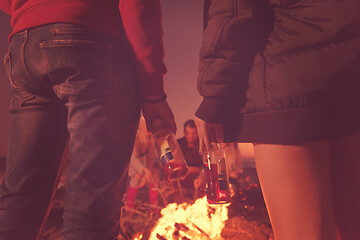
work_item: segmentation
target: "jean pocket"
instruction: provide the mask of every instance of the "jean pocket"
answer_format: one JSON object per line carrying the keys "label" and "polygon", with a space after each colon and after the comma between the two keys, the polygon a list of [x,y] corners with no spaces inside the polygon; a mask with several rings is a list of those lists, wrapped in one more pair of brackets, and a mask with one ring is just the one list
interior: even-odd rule
{"label": "jean pocket", "polygon": [[112,48],[113,45],[92,40],[78,39],[57,39],[55,40],[51,40],[40,42],[39,44],[41,49],[48,48],[59,48],[63,47],[82,48],[100,48],[107,49]]}
{"label": "jean pocket", "polygon": [[95,39],[100,38],[99,33],[94,30],[88,28],[77,26],[67,26],[70,24],[58,24],[58,26],[54,28],[50,29],[53,36],[53,39],[60,40],[75,39],[80,40],[84,40]]}
{"label": "jean pocket", "polygon": [[110,44],[90,40],[76,39],[63,39],[59,40],[50,40],[39,43],[45,66],[56,94],[61,98],[67,96],[59,96],[62,95],[74,95],[86,97],[92,97],[98,95],[105,95],[110,91],[114,73],[114,51],[112,51],[113,46]]}
{"label": "jean pocket", "polygon": [[11,73],[12,69],[11,56],[10,52],[7,52],[5,56],[4,57],[4,62],[5,68],[9,81],[10,87],[18,88],[16,87],[18,87],[14,81],[13,80]]}

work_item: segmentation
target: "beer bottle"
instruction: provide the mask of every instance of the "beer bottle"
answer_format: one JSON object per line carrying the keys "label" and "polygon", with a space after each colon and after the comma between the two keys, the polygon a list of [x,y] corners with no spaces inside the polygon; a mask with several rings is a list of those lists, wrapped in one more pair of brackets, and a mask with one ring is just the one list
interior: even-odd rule
{"label": "beer bottle", "polygon": [[179,146],[173,133],[169,129],[165,127],[161,119],[159,118],[155,118],[152,123],[155,134],[155,145],[160,157],[160,161],[162,165],[165,177],[171,181],[180,180],[186,177],[188,170],[188,166],[186,162],[182,152]]}
{"label": "beer bottle", "polygon": [[212,149],[203,155],[203,160],[205,173],[207,200],[209,204],[218,204],[229,203],[231,199],[230,198],[229,184],[226,166],[225,153],[220,144],[221,143],[211,143]]}

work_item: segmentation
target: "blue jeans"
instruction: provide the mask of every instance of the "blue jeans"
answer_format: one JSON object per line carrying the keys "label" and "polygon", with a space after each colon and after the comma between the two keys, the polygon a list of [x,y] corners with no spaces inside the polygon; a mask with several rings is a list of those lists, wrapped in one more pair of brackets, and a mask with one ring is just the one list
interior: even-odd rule
{"label": "blue jeans", "polygon": [[6,69],[9,76],[11,96],[10,109],[11,122],[8,155],[6,165],[6,175],[0,187],[0,240],[34,240],[47,208],[63,151],[68,137],[70,137],[68,167],[67,171],[68,181],[63,219],[63,235],[65,240],[113,240],[117,236],[119,207],[117,202],[115,185],[119,179],[130,158],[139,117],[140,105],[137,83],[137,71],[127,42],[77,25],[57,23],[26,30],[11,37],[9,51],[4,60]]}

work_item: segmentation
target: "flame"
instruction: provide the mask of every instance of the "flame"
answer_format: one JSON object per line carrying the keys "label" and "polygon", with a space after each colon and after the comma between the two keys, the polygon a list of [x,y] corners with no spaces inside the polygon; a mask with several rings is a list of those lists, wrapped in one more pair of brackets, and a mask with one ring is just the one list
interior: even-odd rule
{"label": "flame", "polygon": [[133,240],[141,240],[143,236],[143,234],[141,233],[136,234],[133,238]]}
{"label": "flame", "polygon": [[162,216],[158,221],[151,234],[148,240],[158,240],[160,236],[168,240],[176,240],[185,237],[189,239],[203,240],[222,240],[221,232],[225,225],[225,222],[228,218],[228,211],[227,206],[230,204],[219,204],[209,205],[207,202],[206,197],[199,199],[192,205],[185,203],[178,204],[174,203],[168,205],[163,209],[161,211]]}

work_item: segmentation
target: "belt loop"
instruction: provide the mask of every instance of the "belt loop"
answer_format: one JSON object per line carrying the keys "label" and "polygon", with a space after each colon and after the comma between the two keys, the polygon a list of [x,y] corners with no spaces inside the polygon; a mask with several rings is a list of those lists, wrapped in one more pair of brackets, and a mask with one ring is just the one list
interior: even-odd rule
{"label": "belt loop", "polygon": [[27,41],[29,37],[29,30],[27,29],[25,29],[24,32],[25,33],[24,38],[25,41],[23,42],[27,42]]}
{"label": "belt loop", "polygon": [[29,38],[29,31],[30,30],[26,29],[24,31],[24,40],[22,46],[21,44],[20,53],[20,58],[22,59],[24,55],[24,50],[25,52],[24,48],[25,50],[25,45]]}
{"label": "belt loop", "polygon": [[22,46],[21,44],[20,53],[20,54],[21,59],[24,55],[24,49],[29,37],[29,30],[27,29],[25,30],[24,31],[24,38]]}

